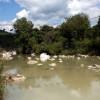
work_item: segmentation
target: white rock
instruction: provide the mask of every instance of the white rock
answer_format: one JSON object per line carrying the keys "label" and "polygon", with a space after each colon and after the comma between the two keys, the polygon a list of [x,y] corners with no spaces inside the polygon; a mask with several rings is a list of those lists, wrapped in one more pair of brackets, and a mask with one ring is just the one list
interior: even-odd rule
{"label": "white rock", "polygon": [[12,69],[8,70],[2,74],[4,74],[4,76],[8,76],[11,75],[9,76],[17,75],[18,74],[18,70],[16,69]]}
{"label": "white rock", "polygon": [[39,58],[36,58],[34,59],[39,60]]}
{"label": "white rock", "polygon": [[9,60],[13,60],[13,57],[9,57],[8,61]]}
{"label": "white rock", "polygon": [[100,68],[100,65],[94,64],[94,67],[99,68]]}
{"label": "white rock", "polygon": [[53,63],[49,64],[49,66],[55,67],[56,65],[56,63]]}
{"label": "white rock", "polygon": [[57,59],[60,61],[61,60],[62,62],[62,59],[61,58]]}
{"label": "white rock", "polygon": [[79,97],[80,98],[81,97],[80,92],[75,90],[71,90],[71,94],[75,97]]}
{"label": "white rock", "polygon": [[94,67],[90,65],[89,64],[88,69],[92,69]]}
{"label": "white rock", "polygon": [[59,58],[66,58],[66,56],[64,55],[59,55]]}
{"label": "white rock", "polygon": [[12,76],[11,80],[12,79],[14,81],[23,81],[27,78],[25,76],[18,74],[16,76]]}
{"label": "white rock", "polygon": [[11,52],[3,52],[2,55],[2,60],[12,60],[13,58],[11,54]]}
{"label": "white rock", "polygon": [[17,54],[16,51],[12,51],[12,55],[15,56]]}
{"label": "white rock", "polygon": [[28,61],[29,60],[33,59],[31,57],[27,57]]}
{"label": "white rock", "polygon": [[100,69],[100,65],[94,64],[89,66],[88,65],[88,69],[94,69],[92,70],[99,69]]}
{"label": "white rock", "polygon": [[26,63],[29,64],[34,64],[38,63],[38,62],[34,60],[30,60]]}
{"label": "white rock", "polygon": [[32,53],[31,56],[34,57],[35,55],[35,53]]}
{"label": "white rock", "polygon": [[84,67],[84,64],[81,64],[81,67]]}
{"label": "white rock", "polygon": [[41,66],[44,65],[40,63],[36,65]]}
{"label": "white rock", "polygon": [[57,62],[61,63],[64,61],[60,60]]}
{"label": "white rock", "polygon": [[69,59],[69,58],[73,58],[72,59],[76,57],[73,55],[69,55],[65,57]]}
{"label": "white rock", "polygon": [[84,58],[90,57],[87,55],[79,55]]}
{"label": "white rock", "polygon": [[45,53],[41,53],[43,54],[40,54],[40,61],[43,62],[48,61],[46,60],[50,59],[50,56]]}
{"label": "white rock", "polygon": [[59,61],[58,62],[62,63],[64,61],[60,58],[58,59]]}
{"label": "white rock", "polygon": [[55,55],[52,57],[56,59],[57,57],[57,55]]}
{"label": "white rock", "polygon": [[82,58],[78,57],[77,56],[77,60],[80,60]]}
{"label": "white rock", "polygon": [[52,71],[55,69],[52,67],[49,69]]}
{"label": "white rock", "polygon": [[52,58],[48,60],[53,61],[56,60],[54,59],[56,58]]}
{"label": "white rock", "polygon": [[100,56],[97,56],[98,59],[100,59]]}

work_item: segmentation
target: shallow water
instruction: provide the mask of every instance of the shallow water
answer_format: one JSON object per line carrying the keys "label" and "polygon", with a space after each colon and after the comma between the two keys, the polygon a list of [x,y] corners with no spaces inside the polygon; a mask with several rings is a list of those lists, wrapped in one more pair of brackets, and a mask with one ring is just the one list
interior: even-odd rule
{"label": "shallow water", "polygon": [[[12,69],[17,69],[19,73],[23,74],[26,78],[26,80],[21,82],[16,82],[8,83],[5,90],[5,95],[4,100],[100,100],[100,69],[96,70],[92,70],[88,69],[88,65],[97,64],[99,64],[100,66],[100,59],[99,59],[96,57],[83,58],[79,60],[75,59],[69,59],[65,58],[63,59],[63,63],[59,63],[58,60],[54,61],[57,65],[54,68],[54,70],[50,70],[50,66],[49,65],[52,61],[45,62],[42,66],[38,66],[37,64],[33,65],[28,65],[27,63],[27,59],[20,57],[15,57],[17,58],[11,61],[5,62],[5,70]],[[84,66],[81,66],[81,64],[84,64]]]}

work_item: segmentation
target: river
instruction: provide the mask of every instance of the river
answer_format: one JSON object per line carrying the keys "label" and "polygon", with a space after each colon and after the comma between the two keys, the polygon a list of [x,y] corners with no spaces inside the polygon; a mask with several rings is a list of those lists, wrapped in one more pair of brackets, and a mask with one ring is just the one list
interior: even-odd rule
{"label": "river", "polygon": [[[70,59],[64,58],[62,58],[63,62],[61,63],[58,62],[58,60],[52,61],[50,61],[42,63],[44,65],[39,66],[38,64],[30,65],[27,64],[27,59],[24,57],[16,57],[14,60],[5,62],[4,66],[5,70],[14,69],[15,69],[20,73],[26,77],[26,79],[25,81],[17,82],[11,82],[6,85],[5,91],[4,100],[100,100],[100,69],[93,70],[88,68],[89,65],[96,64],[100,65],[100,59],[99,59],[96,57],[81,58],[80,60],[69,58]],[[48,65],[52,63],[50,62],[54,63],[54,61],[57,65],[55,66],[53,70],[50,70],[51,67]]]}

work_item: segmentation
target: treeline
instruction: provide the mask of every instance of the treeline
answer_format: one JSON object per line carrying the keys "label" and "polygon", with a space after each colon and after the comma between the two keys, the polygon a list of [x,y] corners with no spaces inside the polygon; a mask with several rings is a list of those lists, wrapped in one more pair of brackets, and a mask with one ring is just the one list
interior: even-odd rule
{"label": "treeline", "polygon": [[[44,25],[39,28],[34,28],[34,23],[33,25],[32,21],[29,21],[25,18],[18,19],[14,24],[14,29],[15,27],[16,34],[13,34],[12,39],[9,36],[9,40],[8,44],[6,43],[7,47],[11,47],[11,46],[15,49],[20,53],[26,54],[30,54],[32,52],[36,52],[34,53],[39,54],[43,52],[47,52],[47,53],[52,55],[57,54],[75,54],[79,53],[83,54],[98,55],[100,54],[100,19],[99,17],[98,21],[97,25],[96,25],[92,27],[90,26],[90,22],[88,17],[86,14],[80,13],[82,14],[76,14],[78,15],[71,16],[65,19],[65,21],[60,25],[55,28],[51,26],[47,25]],[[0,42],[1,46],[3,43],[5,44],[3,41],[2,42],[0,37]],[[8,38],[4,38],[7,40],[8,40]],[[12,43],[9,43],[10,42]]]}
{"label": "treeline", "polygon": [[16,35],[11,33],[5,32],[4,30],[0,30],[0,51],[2,51],[4,49],[8,50],[16,48],[16,44],[15,46],[16,42],[15,44]]}

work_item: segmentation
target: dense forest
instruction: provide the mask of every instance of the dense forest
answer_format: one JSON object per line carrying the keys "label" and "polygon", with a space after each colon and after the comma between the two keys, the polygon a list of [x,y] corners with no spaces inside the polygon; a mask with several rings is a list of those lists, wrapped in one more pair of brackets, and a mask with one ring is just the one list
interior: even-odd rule
{"label": "dense forest", "polygon": [[82,13],[80,14],[79,14],[65,18],[65,21],[55,28],[53,26],[45,25],[44,25],[39,28],[35,28],[33,23],[27,19],[25,18],[17,19],[17,20],[14,24],[15,34],[8,33],[3,31],[0,31],[0,50],[5,49],[9,50],[13,49],[17,50],[18,53],[29,54],[32,52],[34,52],[37,54],[41,54],[39,53],[45,52],[52,55],[57,54],[77,54],[77,53],[93,55],[100,55],[100,19],[99,17],[97,25],[91,27],[89,19],[87,15]]}

